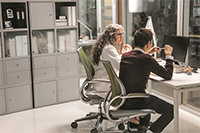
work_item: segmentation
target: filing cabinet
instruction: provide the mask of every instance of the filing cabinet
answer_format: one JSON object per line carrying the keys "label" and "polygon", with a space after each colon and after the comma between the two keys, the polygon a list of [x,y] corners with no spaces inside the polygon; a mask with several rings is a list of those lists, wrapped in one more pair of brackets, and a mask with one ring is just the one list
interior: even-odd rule
{"label": "filing cabinet", "polygon": [[[78,36],[78,28],[76,20],[76,4],[77,4],[75,0],[71,1],[62,0],[56,1],[48,0],[43,1],[29,1],[30,17],[30,26],[32,55],[33,75],[33,80],[35,100],[35,107],[45,106],[62,102],[74,100],[79,99],[78,93],[79,91],[78,60],[78,56],[76,52]],[[73,7],[73,15],[74,20],[72,25],[69,18],[72,14],[67,13],[66,10],[72,10]],[[38,9],[43,9],[44,12],[39,11]]]}
{"label": "filing cabinet", "polygon": [[[0,1],[1,16],[0,25],[0,102],[0,115],[24,110],[28,109],[50,105],[73,100],[79,99],[79,87],[78,64],[78,56],[76,52],[78,33],[78,28],[76,20],[77,15],[76,10],[77,0],[46,0],[42,1],[36,0],[19,0]],[[64,9],[68,9],[73,10],[73,24],[69,25],[66,23],[69,15]],[[8,9],[13,11],[13,17],[8,18],[6,11]],[[65,17],[64,21],[60,19]]]}
{"label": "filing cabinet", "polygon": [[[29,48],[30,48],[28,27],[27,6],[27,2],[25,1],[15,2],[17,1],[1,1],[0,3],[2,16],[1,22],[0,31],[1,32],[0,39],[1,37],[0,44],[0,74],[0,114],[5,114],[33,108],[32,101],[32,94],[31,71],[31,64],[30,66],[31,59],[30,52]],[[8,9],[13,13],[9,14],[7,12]],[[9,18],[8,15],[12,15]]]}

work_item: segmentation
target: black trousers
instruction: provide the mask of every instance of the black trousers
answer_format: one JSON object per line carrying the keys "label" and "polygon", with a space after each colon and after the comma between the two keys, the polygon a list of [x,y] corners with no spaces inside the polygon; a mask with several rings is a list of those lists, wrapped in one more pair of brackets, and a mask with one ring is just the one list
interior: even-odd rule
{"label": "black trousers", "polygon": [[[152,109],[156,111],[156,113],[160,114],[161,116],[151,125],[150,130],[155,133],[159,133],[162,132],[165,127],[172,121],[174,116],[173,109],[173,105],[170,104],[162,100],[155,96],[151,95],[150,96],[149,98],[139,98],[127,99],[125,103],[122,105],[121,109],[126,109],[130,110],[135,109]],[[143,126],[147,126],[150,120],[150,115],[148,115],[140,119],[140,124]]]}

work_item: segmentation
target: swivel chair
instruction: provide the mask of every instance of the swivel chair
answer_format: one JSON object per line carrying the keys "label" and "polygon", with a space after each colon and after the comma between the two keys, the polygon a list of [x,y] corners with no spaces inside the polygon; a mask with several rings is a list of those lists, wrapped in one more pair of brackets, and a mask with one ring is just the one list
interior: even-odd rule
{"label": "swivel chair", "polygon": [[[139,116],[142,117],[152,113],[155,113],[155,111],[150,109],[146,109],[128,110],[120,109],[121,105],[122,106],[126,99],[131,98],[148,98],[149,96],[148,94],[142,93],[133,93],[126,95],[126,91],[124,86],[123,84],[116,74],[110,62],[111,61],[102,60],[102,62],[105,68],[109,78],[110,79],[111,89],[106,98],[104,101],[103,105],[105,109],[106,116],[108,119],[109,120],[118,124],[118,127],[119,129],[124,131],[125,132],[130,132],[129,127],[128,121],[130,118],[139,117]],[[125,124],[127,125],[124,125]]]}
{"label": "swivel chair", "polygon": [[109,80],[99,79],[93,79],[95,72],[93,65],[89,59],[84,52],[82,47],[81,47],[77,49],[77,52],[80,58],[81,62],[82,62],[87,76],[85,80],[81,86],[80,91],[80,98],[83,102],[88,104],[93,105],[99,104],[99,112],[92,112],[86,115],[87,116],[79,119],[78,119],[71,123],[71,127],[73,128],[77,128],[78,127],[78,123],[77,122],[88,120],[96,119],[97,120],[95,126],[91,131],[91,133],[98,133],[98,131],[97,129],[100,123],[101,124],[103,120],[103,119],[107,119],[104,114],[102,110],[102,104],[104,100],[104,98],[96,94],[103,93],[108,93],[104,91],[96,91],[94,87],[93,86],[94,83],[97,84],[101,82],[110,83]]}

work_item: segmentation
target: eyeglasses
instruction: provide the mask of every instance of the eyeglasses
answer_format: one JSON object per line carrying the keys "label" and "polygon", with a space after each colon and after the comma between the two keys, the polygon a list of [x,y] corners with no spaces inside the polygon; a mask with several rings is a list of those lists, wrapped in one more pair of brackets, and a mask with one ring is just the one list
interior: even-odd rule
{"label": "eyeglasses", "polygon": [[119,36],[123,36],[123,33],[118,33],[115,35]]}

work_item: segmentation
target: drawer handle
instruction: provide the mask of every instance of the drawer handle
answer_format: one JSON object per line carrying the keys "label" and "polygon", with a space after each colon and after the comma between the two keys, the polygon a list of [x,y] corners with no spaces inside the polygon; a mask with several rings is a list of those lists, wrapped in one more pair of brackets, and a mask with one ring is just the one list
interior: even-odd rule
{"label": "drawer handle", "polygon": [[21,78],[19,77],[21,76],[17,76],[17,79]]}
{"label": "drawer handle", "polygon": [[53,91],[53,94],[55,94],[55,91]]}
{"label": "drawer handle", "polygon": [[19,64],[16,64],[16,66],[19,66]]}
{"label": "drawer handle", "polygon": [[48,73],[44,72],[44,76],[45,75]]}

